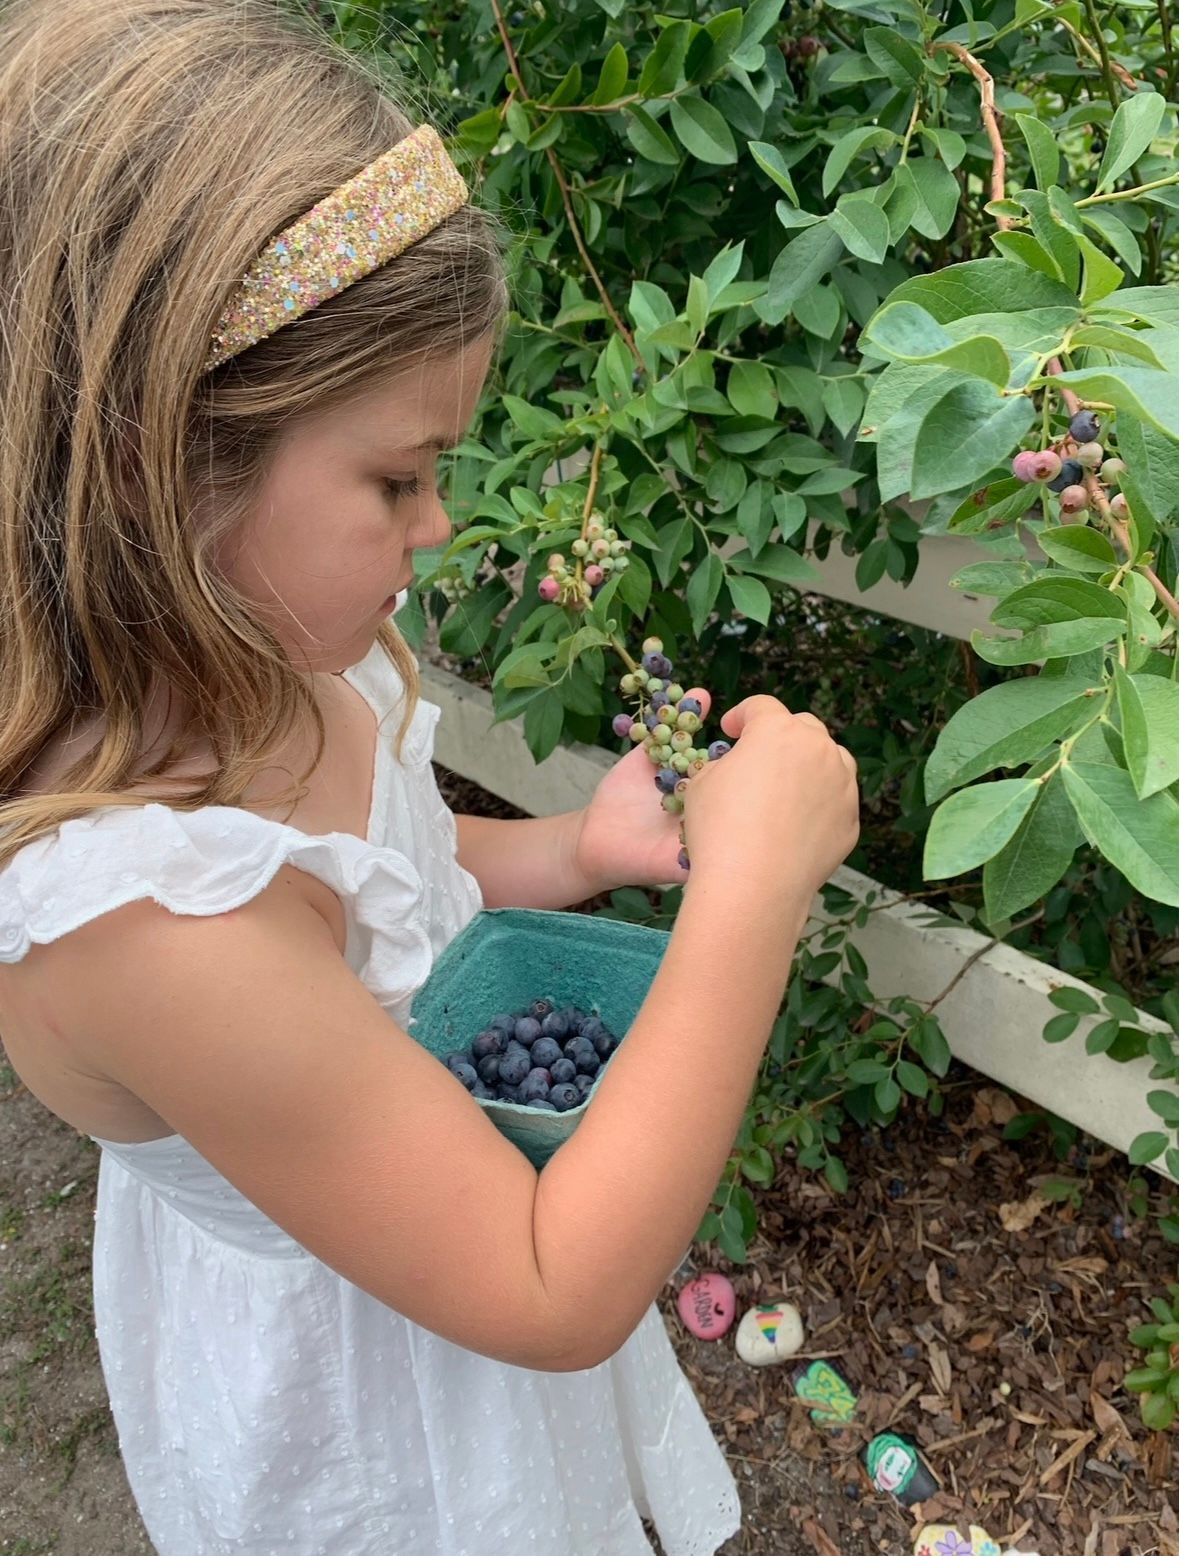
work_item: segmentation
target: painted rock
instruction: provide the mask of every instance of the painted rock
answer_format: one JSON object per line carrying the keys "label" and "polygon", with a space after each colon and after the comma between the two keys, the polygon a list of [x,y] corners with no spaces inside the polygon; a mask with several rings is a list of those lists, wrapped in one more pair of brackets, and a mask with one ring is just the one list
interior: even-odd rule
{"label": "painted rock", "polygon": [[997,1542],[990,1537],[984,1529],[972,1525],[965,1534],[957,1527],[938,1524],[925,1526],[916,1538],[915,1556],[1035,1556],[1035,1553],[1022,1553],[1010,1550],[1004,1553]]}
{"label": "painted rock", "polygon": [[[873,1486],[876,1490],[890,1494],[903,1506],[912,1506],[937,1493],[938,1484],[922,1460],[916,1443],[895,1433],[886,1431],[875,1436],[863,1451],[861,1457]],[[969,1544],[957,1548],[952,1544],[944,1551],[934,1544],[931,1556],[972,1556]]]}
{"label": "painted rock", "polygon": [[791,1375],[796,1396],[810,1407],[810,1419],[817,1425],[841,1430],[854,1419],[859,1400],[847,1381],[828,1361],[820,1359],[802,1363]]}
{"label": "painted rock", "polygon": [[738,1327],[735,1344],[739,1357],[750,1366],[767,1366],[787,1360],[802,1348],[805,1336],[800,1313],[791,1303],[783,1302],[771,1304],[760,1304],[745,1313]]}
{"label": "painted rock", "polygon": [[724,1336],[734,1323],[736,1309],[736,1295],[731,1282],[720,1273],[706,1273],[681,1288],[677,1300],[679,1314],[689,1332],[701,1340],[715,1340]]}

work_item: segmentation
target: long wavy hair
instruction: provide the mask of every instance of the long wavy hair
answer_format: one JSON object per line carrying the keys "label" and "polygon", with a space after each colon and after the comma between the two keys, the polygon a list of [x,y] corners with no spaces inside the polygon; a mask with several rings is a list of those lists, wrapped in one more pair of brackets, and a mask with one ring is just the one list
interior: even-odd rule
{"label": "long wavy hair", "polygon": [[[217,769],[178,788],[175,808],[238,804],[289,730],[312,720],[318,736],[313,763],[280,798],[290,801],[321,761],[326,731],[310,685],[242,594],[212,566],[218,542],[247,516],[279,433],[291,417],[329,410],[417,362],[500,332],[506,312],[505,231],[491,215],[467,204],[400,256],[209,374],[202,371],[216,320],[252,260],[272,237],[414,128],[383,73],[334,45],[311,13],[266,0],[9,0],[0,9],[0,826],[0,867],[24,844],[99,806],[140,804],[127,784],[168,772],[194,731],[209,741]],[[102,717],[101,741],[64,774],[60,792],[20,797],[21,782],[50,743],[93,715]],[[191,713],[188,728],[152,768],[140,772],[148,691],[159,677]],[[406,685],[402,738],[417,695],[416,665],[403,637],[386,621],[377,637]]]}

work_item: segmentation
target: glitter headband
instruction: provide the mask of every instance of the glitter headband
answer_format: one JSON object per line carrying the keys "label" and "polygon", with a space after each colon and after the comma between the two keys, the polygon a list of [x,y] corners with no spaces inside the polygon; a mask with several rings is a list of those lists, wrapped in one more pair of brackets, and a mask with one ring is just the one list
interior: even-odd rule
{"label": "glitter headband", "polygon": [[252,264],[218,322],[204,371],[209,371],[304,314],[408,248],[466,202],[469,192],[434,128],[423,124],[273,239]]}

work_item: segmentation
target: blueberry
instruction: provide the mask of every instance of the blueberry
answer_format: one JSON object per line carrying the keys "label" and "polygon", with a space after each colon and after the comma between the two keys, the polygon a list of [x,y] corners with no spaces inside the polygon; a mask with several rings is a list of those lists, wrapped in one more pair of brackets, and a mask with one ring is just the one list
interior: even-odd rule
{"label": "blueberry", "polygon": [[472,1065],[468,1063],[456,1066],[453,1071],[455,1075],[469,1091],[473,1090],[480,1079]]}
{"label": "blueberry", "polygon": [[456,1050],[446,1055],[444,1059],[445,1066],[453,1073],[457,1073],[458,1069],[465,1066],[469,1067],[471,1056],[467,1050]]}
{"label": "blueberry", "polygon": [[649,700],[649,706],[657,712],[662,707],[668,704],[669,700],[668,695],[666,691],[659,691],[652,694]]}
{"label": "blueberry", "polygon": [[501,1084],[498,1089],[497,1100],[516,1103],[521,1101],[520,1089],[519,1086],[510,1086]]}
{"label": "blueberry", "polygon": [[568,1083],[556,1084],[551,1090],[548,1099],[555,1109],[562,1112],[578,1106],[582,1099],[576,1085]]}
{"label": "blueberry", "polygon": [[525,1079],[520,1088],[520,1097],[522,1102],[531,1103],[548,1099],[550,1092],[548,1077],[548,1072],[543,1070],[533,1070]]}
{"label": "blueberry", "polygon": [[515,1028],[515,1039],[524,1046],[530,1048],[541,1035],[540,1021],[532,1016],[526,1016],[516,1021]]}
{"label": "blueberry", "polygon": [[494,1028],[502,1031],[510,1038],[514,1032],[516,1018],[509,1014],[501,1014],[493,1017],[487,1024],[488,1028]]}
{"label": "blueberry", "polygon": [[659,769],[655,775],[655,783],[661,793],[668,794],[673,793],[680,776],[673,768],[668,767]]}
{"label": "blueberry", "polygon": [[702,715],[703,707],[698,699],[690,697],[685,697],[679,702],[678,709],[679,713],[692,713],[698,716]]}
{"label": "blueberry", "polygon": [[559,1041],[564,1039],[570,1034],[570,1025],[567,1013],[563,1011],[553,1011],[542,1020],[542,1032],[543,1036]]}
{"label": "blueberry", "polygon": [[495,1085],[499,1079],[501,1058],[498,1054],[490,1054],[480,1060],[477,1067],[480,1080],[490,1086]]}
{"label": "blueberry", "polygon": [[657,727],[658,721],[657,713],[649,707],[643,716],[643,722],[649,730],[653,731]]}
{"label": "blueberry", "polygon": [[586,1039],[596,1048],[598,1039],[608,1031],[600,1017],[592,1016],[581,1023],[580,1036]]}
{"label": "blueberry", "polygon": [[[584,1015],[575,1007],[566,1007],[556,1013],[566,1022],[566,1036],[575,1034]],[[545,1035],[554,1035],[549,1032]]]}
{"label": "blueberry", "polygon": [[731,746],[727,741],[719,740],[711,743],[708,748],[708,756],[710,760],[717,760],[722,756],[731,750]]}
{"label": "blueberry", "polygon": [[547,1068],[560,1059],[562,1051],[558,1042],[552,1038],[541,1036],[531,1048],[531,1061],[533,1066],[539,1066]]}
{"label": "blueberry", "polygon": [[557,1109],[551,1101],[546,1099],[539,1099],[531,1101],[530,1106],[534,1109],[549,1111],[557,1111]]}
{"label": "blueberry", "polygon": [[655,652],[642,655],[642,669],[649,675],[666,681],[670,680],[673,668],[670,660],[662,653]]}
{"label": "blueberry", "polygon": [[561,1057],[551,1065],[551,1073],[554,1083],[561,1083],[572,1082],[577,1074],[576,1065],[570,1058]]}
{"label": "blueberry", "polygon": [[585,1100],[594,1084],[596,1077],[585,1074],[580,1074],[576,1077],[575,1088],[578,1092],[581,1100]]}
{"label": "blueberry", "polygon": [[527,1052],[521,1054],[509,1053],[500,1060],[499,1075],[501,1084],[514,1088],[519,1086],[532,1068],[531,1057]]}
{"label": "blueberry", "polygon": [[472,1089],[471,1094],[473,1097],[484,1100],[496,1100],[496,1094],[492,1087],[479,1080]]}
{"label": "blueberry", "polygon": [[1084,476],[1084,470],[1079,461],[1072,459],[1066,459],[1062,462],[1060,473],[1052,480],[1047,483],[1048,489],[1054,492],[1061,492],[1066,487],[1082,483]]}
{"label": "blueberry", "polygon": [[1071,436],[1079,443],[1087,443],[1093,441],[1097,436],[1100,425],[1099,419],[1092,410],[1080,410],[1071,419],[1069,429]]}
{"label": "blueberry", "polygon": [[472,1042],[471,1049],[474,1059],[480,1061],[488,1057],[502,1054],[507,1049],[508,1035],[498,1028],[489,1028],[479,1033]]}
{"label": "blueberry", "polygon": [[588,1047],[580,1052],[574,1061],[579,1073],[590,1076],[596,1075],[600,1068],[602,1061],[592,1047]]}
{"label": "blueberry", "polygon": [[545,999],[539,999],[532,1002],[528,1009],[528,1014],[538,1022],[542,1022],[544,1018],[553,1012],[554,1008],[552,1001]]}

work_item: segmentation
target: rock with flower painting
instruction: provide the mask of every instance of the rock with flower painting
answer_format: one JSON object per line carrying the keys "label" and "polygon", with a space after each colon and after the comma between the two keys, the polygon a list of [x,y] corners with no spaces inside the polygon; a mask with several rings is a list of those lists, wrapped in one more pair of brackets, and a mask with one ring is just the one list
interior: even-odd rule
{"label": "rock with flower painting", "polygon": [[767,1366],[782,1362],[795,1355],[802,1347],[805,1338],[801,1317],[797,1309],[787,1301],[770,1304],[759,1304],[744,1314],[738,1327],[735,1344],[738,1355],[746,1364],[757,1367]]}
{"label": "rock with flower painting", "polygon": [[917,1537],[915,1556],[1036,1556],[1035,1552],[1022,1552],[1014,1550],[1001,1551],[1000,1545],[978,1526],[970,1526],[966,1534],[954,1526],[940,1525],[928,1525],[923,1528]]}

